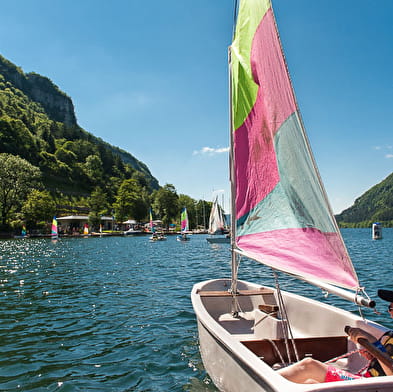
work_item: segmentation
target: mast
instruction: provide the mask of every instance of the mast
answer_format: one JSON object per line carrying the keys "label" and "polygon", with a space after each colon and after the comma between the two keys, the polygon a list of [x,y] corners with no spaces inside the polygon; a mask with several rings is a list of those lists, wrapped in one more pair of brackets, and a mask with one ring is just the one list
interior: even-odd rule
{"label": "mast", "polygon": [[203,214],[203,227],[205,231],[206,229],[206,224],[205,213],[205,209],[204,196],[202,196],[202,200]]}
{"label": "mast", "polygon": [[[235,251],[236,247],[236,238],[235,240],[236,232],[236,187],[234,167],[234,148],[233,125],[232,100],[232,75],[231,52],[229,47],[228,54],[229,78],[229,120],[230,124],[229,128],[230,134],[229,168],[231,189],[231,224],[230,229],[231,251],[231,287],[230,292],[234,295],[238,292],[237,289],[238,256]],[[235,298],[233,298],[232,305],[232,313],[235,317],[238,312],[235,302]]]}

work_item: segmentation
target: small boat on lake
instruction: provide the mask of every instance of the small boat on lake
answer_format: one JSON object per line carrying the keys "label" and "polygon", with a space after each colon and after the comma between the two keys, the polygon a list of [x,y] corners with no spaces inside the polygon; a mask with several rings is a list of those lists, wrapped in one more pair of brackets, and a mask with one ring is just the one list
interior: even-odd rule
{"label": "small boat on lake", "polygon": [[152,232],[152,236],[149,237],[149,241],[153,242],[158,241],[164,241],[166,240],[166,236],[162,233],[160,232],[156,232],[156,229],[154,225],[153,218],[152,210],[150,207],[149,214],[150,222],[149,220],[150,231]]}
{"label": "small boat on lake", "polygon": [[90,235],[89,231],[89,227],[87,223],[84,224],[83,232],[83,236],[85,237],[89,237]]}
{"label": "small boat on lake", "polygon": [[223,211],[221,207],[218,202],[218,197],[216,197],[213,203],[209,219],[209,224],[208,233],[211,235],[206,239],[210,243],[230,243],[230,236],[225,229],[225,224],[224,220]]}
{"label": "small boat on lake", "polygon": [[14,238],[19,239],[23,239],[28,238],[28,235],[26,230],[26,226],[24,224],[21,230],[21,234],[19,235],[15,235]]}
{"label": "small boat on lake", "polygon": [[[355,374],[367,365],[365,358],[359,354],[360,345],[348,340],[346,326],[356,326],[378,337],[389,330],[385,327],[366,319],[361,311],[359,317],[353,313],[363,307],[374,308],[375,302],[370,299],[360,283],[336,222],[314,160],[295,97],[284,56],[270,0],[240,0],[236,28],[229,55],[231,115],[230,147],[231,211],[231,278],[220,278],[196,283],[190,293],[197,320],[201,356],[206,370],[219,390],[229,392],[393,392],[393,376],[374,377],[326,383],[308,384],[294,383],[281,376],[276,370],[308,356],[344,369]],[[353,303],[352,312],[305,297],[302,291],[291,293],[281,289],[281,280],[297,278]],[[275,282],[274,287],[238,279],[241,258],[251,259],[270,268]],[[260,278],[260,270],[256,269],[255,278]]]}
{"label": "small boat on lake", "polygon": [[156,241],[165,241],[167,239],[165,235],[162,233],[153,233],[152,236],[149,237],[149,241],[155,242]]}
{"label": "small boat on lake", "polygon": [[382,239],[382,224],[378,222],[376,222],[372,224],[372,238],[373,240],[377,240]]}
{"label": "small boat on lake", "polygon": [[187,235],[189,231],[189,224],[187,211],[186,207],[184,207],[181,212],[181,234],[177,236],[177,241],[183,242],[191,240],[189,239],[191,238]]}
{"label": "small boat on lake", "polygon": [[54,217],[53,218],[51,228],[51,238],[53,239],[57,239],[58,237],[58,224],[56,216]]}

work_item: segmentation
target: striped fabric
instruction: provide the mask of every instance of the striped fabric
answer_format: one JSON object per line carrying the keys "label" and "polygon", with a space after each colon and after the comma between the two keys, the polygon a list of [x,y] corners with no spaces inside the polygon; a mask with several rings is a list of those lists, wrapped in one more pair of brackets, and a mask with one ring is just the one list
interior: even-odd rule
{"label": "striped fabric", "polygon": [[330,208],[303,128],[282,50],[271,5],[269,0],[241,0],[235,35],[231,48],[231,69],[233,152],[236,216],[236,245],[247,255],[278,270],[331,283],[343,287],[355,289],[360,285]]}

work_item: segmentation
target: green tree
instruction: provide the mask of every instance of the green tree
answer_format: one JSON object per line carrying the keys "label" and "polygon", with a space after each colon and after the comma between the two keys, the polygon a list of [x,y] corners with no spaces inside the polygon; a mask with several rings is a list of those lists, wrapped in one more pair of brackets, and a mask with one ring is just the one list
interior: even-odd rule
{"label": "green tree", "polygon": [[109,204],[107,199],[106,194],[100,187],[96,187],[88,200],[88,204],[90,211],[96,213],[97,215],[101,215],[108,214],[109,212]]}
{"label": "green tree", "polygon": [[212,203],[201,199],[196,203],[196,222],[198,227],[196,228],[202,228],[207,229],[209,222],[209,217],[211,209]]}
{"label": "green tree", "polygon": [[133,218],[138,221],[145,217],[147,213],[148,206],[145,199],[143,190],[140,186],[137,181],[132,179],[128,179],[123,181],[118,191],[114,205],[115,211],[115,216],[118,221],[123,221],[129,218]]}
{"label": "green tree", "polygon": [[84,169],[85,173],[88,177],[93,183],[100,183],[103,176],[103,171],[102,162],[99,156],[95,155],[89,155],[86,159],[85,166],[84,164]]}
{"label": "green tree", "polygon": [[63,162],[69,166],[72,166],[74,162],[78,161],[77,160],[77,157],[75,153],[71,151],[67,150],[63,148],[60,148],[56,150],[55,155],[58,161],[62,161]]}
{"label": "green tree", "polygon": [[27,195],[31,189],[38,186],[41,173],[39,169],[20,157],[5,153],[0,153],[0,225],[3,229],[8,228],[8,222],[11,214],[17,210],[24,201]]}
{"label": "green tree", "polygon": [[34,188],[29,194],[25,203],[22,208],[22,213],[26,222],[27,227],[31,228],[35,228],[40,221],[48,222],[55,215],[56,211],[56,204],[48,191],[40,191]]}
{"label": "green tree", "polygon": [[90,210],[89,217],[89,222],[90,226],[94,228],[98,228],[101,222],[101,216],[107,214],[109,211],[109,204],[107,200],[106,194],[100,187],[96,187],[87,202]]}
{"label": "green tree", "polygon": [[156,211],[166,227],[169,227],[169,224],[177,218],[180,218],[179,198],[176,191],[175,187],[171,184],[165,184],[163,187],[153,193],[153,206],[155,211]]}

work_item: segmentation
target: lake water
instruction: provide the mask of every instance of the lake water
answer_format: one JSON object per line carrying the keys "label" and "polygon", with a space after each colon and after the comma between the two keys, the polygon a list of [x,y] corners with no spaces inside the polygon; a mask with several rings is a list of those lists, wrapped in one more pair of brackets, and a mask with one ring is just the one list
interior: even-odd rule
{"label": "lake water", "polygon": [[[149,242],[147,237],[72,238],[53,242],[49,239],[0,240],[0,390],[13,391],[203,391],[217,391],[204,371],[199,354],[196,322],[190,300],[190,293],[193,283],[203,280],[230,276],[230,258],[229,245],[208,245],[205,235],[193,235],[191,241],[185,243],[177,242],[174,236],[163,242]],[[366,286],[369,295],[375,297],[379,287],[393,289],[392,274],[393,229],[383,229],[384,240],[372,242],[370,229],[344,229],[342,233],[362,284]],[[238,277],[264,284],[272,284],[271,274],[266,268],[252,261],[243,260]],[[322,291],[280,275],[282,289],[290,291],[299,290],[318,299],[323,299]],[[381,315],[365,310],[365,316],[393,328],[392,320],[387,320],[386,303],[376,298]],[[353,305],[331,296],[326,301],[335,304],[342,304],[346,309],[356,311]]]}

